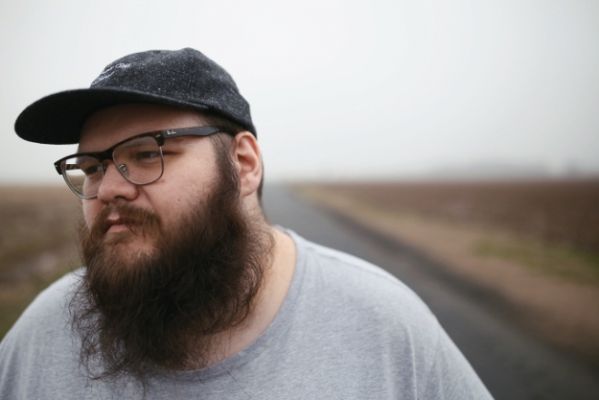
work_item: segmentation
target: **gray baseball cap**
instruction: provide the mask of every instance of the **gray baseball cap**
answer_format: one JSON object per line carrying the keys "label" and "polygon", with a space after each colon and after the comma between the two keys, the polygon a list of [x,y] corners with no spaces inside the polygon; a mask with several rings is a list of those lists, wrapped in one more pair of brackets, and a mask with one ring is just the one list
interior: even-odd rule
{"label": "gray baseball cap", "polygon": [[131,54],[121,58],[109,64],[87,89],[69,90],[49,95],[28,106],[18,117],[15,123],[15,130],[20,137],[29,141],[48,144],[69,144],[78,143],[82,126],[88,116],[98,110],[113,105],[131,103],[145,103],[175,106],[217,114],[234,122],[256,135],[256,130],[251,119],[249,104],[240,93],[232,77],[220,66],[200,52],[189,47],[177,51],[154,50]]}

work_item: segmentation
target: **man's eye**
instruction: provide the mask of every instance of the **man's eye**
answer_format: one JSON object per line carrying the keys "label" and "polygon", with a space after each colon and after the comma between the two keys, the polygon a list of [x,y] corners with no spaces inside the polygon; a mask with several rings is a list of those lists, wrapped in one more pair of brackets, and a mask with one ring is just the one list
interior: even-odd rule
{"label": "man's eye", "polygon": [[158,151],[141,151],[135,153],[135,159],[136,161],[147,162],[155,161],[155,160],[160,158],[160,152]]}
{"label": "man's eye", "polygon": [[96,165],[82,166],[81,169],[86,176],[92,176],[92,175],[100,173],[102,168],[101,169],[101,164],[94,164]]}

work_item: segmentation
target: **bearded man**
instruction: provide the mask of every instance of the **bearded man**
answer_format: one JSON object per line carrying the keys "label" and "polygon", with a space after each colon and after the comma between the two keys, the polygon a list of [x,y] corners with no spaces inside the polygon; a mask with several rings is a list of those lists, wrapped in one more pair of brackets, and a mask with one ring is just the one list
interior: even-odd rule
{"label": "bearded man", "polygon": [[176,51],[150,51],[128,55],[108,65],[90,88],[52,94],[28,106],[18,118],[14,129],[25,140],[49,144],[78,143],[78,152],[56,161],[55,168],[82,203],[81,252],[85,267],[58,280],[33,302],[0,344],[0,399],[125,398],[170,399],[178,398],[226,399],[342,399],[491,398],[486,389],[427,308],[408,288],[379,268],[361,260],[307,241],[293,232],[269,225],[261,208],[262,160],[248,106],[230,75],[200,52],[189,48]]}

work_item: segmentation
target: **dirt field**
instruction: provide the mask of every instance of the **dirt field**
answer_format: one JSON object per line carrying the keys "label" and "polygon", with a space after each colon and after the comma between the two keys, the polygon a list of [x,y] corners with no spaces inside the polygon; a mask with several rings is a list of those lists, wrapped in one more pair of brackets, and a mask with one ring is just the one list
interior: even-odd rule
{"label": "dirt field", "polygon": [[76,243],[76,230],[79,213],[78,208],[78,201],[66,187],[0,187],[0,263],[0,339],[37,293],[62,274],[79,265]]}
{"label": "dirt field", "polygon": [[593,180],[559,180],[504,182],[431,182],[409,183],[372,183],[327,185],[327,189],[333,190],[341,196],[348,196],[373,204],[391,213],[406,211],[415,212],[448,220],[499,228],[527,235],[548,243],[568,244],[574,247],[599,253],[599,179]]}
{"label": "dirt field", "polygon": [[496,293],[515,310],[523,324],[556,345],[578,354],[599,366],[599,313],[596,306],[599,302],[599,180],[578,181],[433,183],[324,184],[298,185],[296,190],[306,198],[354,221],[418,249],[447,267],[451,273]]}

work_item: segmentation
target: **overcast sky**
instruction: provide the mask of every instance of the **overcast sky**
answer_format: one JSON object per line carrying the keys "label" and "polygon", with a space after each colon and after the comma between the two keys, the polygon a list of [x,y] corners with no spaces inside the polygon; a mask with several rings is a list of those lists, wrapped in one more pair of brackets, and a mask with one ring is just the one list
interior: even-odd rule
{"label": "overcast sky", "polygon": [[176,49],[189,46],[200,50],[230,71],[250,104],[264,154],[267,176],[272,179],[308,178],[399,177],[452,168],[488,168],[492,166],[543,169],[556,173],[575,168],[582,171],[599,171],[599,2],[595,0],[549,0],[329,1],[325,0],[183,1],[68,1],[0,0],[0,30],[2,91],[0,95],[0,127],[1,133],[0,182],[60,182],[51,162],[74,150],[73,146],[53,146],[25,143],[14,134],[13,123],[19,112],[30,103],[52,92],[88,86],[106,64],[126,54],[149,49]]}

